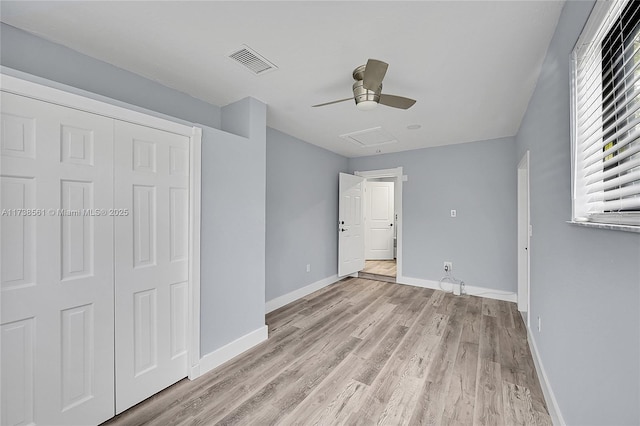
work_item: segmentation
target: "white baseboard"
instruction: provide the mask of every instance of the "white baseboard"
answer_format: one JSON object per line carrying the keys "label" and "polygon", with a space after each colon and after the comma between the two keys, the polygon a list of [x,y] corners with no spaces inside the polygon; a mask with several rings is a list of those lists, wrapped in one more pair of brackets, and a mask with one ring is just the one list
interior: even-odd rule
{"label": "white baseboard", "polygon": [[[517,302],[517,294],[513,292],[502,291],[488,288],[465,285],[466,294],[511,302]],[[430,280],[402,276],[396,277],[396,282],[400,284],[410,285],[420,287],[440,290],[439,282]],[[446,289],[452,285],[448,282],[444,282],[442,286]]]}
{"label": "white baseboard", "polygon": [[333,275],[286,294],[270,300],[266,302],[265,308],[266,314],[273,311],[292,302],[308,295],[327,286],[336,282],[340,279],[337,275]]}
{"label": "white baseboard", "polygon": [[265,325],[212,352],[205,355],[200,359],[199,371],[198,372],[200,376],[212,370],[260,343],[268,339],[268,326]]}
{"label": "white baseboard", "polygon": [[532,331],[530,327],[527,327],[528,339],[530,343],[534,363],[538,377],[545,399],[553,425],[560,426],[566,425],[554,394],[542,363]]}

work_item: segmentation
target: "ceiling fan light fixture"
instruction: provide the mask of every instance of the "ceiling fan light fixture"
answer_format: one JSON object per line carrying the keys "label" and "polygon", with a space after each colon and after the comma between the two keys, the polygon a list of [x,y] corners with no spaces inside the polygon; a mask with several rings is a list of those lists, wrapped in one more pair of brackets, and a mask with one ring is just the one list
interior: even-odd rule
{"label": "ceiling fan light fixture", "polygon": [[367,111],[375,109],[379,103],[380,95],[382,88],[381,84],[377,91],[368,90],[363,87],[363,80],[358,80],[353,85],[353,89],[354,97],[356,104],[357,108],[362,111]]}
{"label": "ceiling fan light fixture", "polygon": [[357,108],[362,111],[367,111],[375,109],[378,105],[378,102],[371,100],[365,100],[356,104]]}

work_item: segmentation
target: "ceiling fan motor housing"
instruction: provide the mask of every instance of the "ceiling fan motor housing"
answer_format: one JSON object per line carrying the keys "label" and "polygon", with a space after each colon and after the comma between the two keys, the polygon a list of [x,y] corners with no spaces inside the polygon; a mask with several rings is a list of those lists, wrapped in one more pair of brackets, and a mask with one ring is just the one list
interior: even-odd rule
{"label": "ceiling fan motor housing", "polygon": [[363,80],[357,80],[353,85],[353,92],[356,105],[364,101],[373,101],[377,103],[379,102],[382,88],[381,84],[376,91],[368,90],[363,87]]}

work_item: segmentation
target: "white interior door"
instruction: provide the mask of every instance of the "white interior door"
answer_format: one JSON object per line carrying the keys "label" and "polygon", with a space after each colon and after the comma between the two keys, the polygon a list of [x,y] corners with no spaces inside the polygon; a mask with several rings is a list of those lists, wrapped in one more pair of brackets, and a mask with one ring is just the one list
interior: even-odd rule
{"label": "white interior door", "polygon": [[188,375],[188,297],[189,157],[189,138],[171,133],[123,122],[116,122],[115,131],[116,198],[115,208],[128,210],[129,216],[116,218],[115,226],[116,256],[116,412],[119,413]]}
{"label": "white interior door", "polygon": [[517,212],[518,228],[517,241],[518,253],[517,257],[518,265],[518,307],[519,311],[527,313],[527,325],[529,325],[529,300],[530,268],[529,264],[530,256],[530,244],[531,228],[530,224],[529,183],[529,153],[528,150],[518,166],[517,177],[517,201],[518,205]]}
{"label": "white interior door", "polygon": [[99,116],[3,92],[1,96],[1,240],[1,341],[2,425],[45,424],[49,425],[98,424],[114,415],[113,292],[113,218],[108,214],[113,201],[113,120]]}
{"label": "white interior door", "polygon": [[344,276],[349,275],[364,269],[365,260],[364,255],[364,178],[344,173],[339,173],[339,222],[338,226],[339,244],[339,249],[338,276]]}
{"label": "white interior door", "polygon": [[366,204],[365,215],[365,259],[370,260],[389,260],[394,258],[394,231],[395,227],[394,212],[394,182],[385,182],[367,181],[366,184],[365,206]]}

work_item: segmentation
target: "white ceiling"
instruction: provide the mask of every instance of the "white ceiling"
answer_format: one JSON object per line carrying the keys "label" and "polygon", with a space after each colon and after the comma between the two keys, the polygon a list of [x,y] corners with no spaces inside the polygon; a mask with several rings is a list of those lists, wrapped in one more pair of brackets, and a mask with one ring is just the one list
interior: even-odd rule
{"label": "white ceiling", "polygon": [[[226,105],[250,95],[268,104],[268,126],[348,157],[383,153],[511,136],[516,133],[531,96],[564,1],[350,1],[282,2],[206,1],[184,2],[155,1],[65,2],[15,2],[2,0],[2,21],[216,105]],[[313,109],[311,105],[351,96],[352,70],[370,57],[390,63],[382,92],[414,98],[418,102],[409,111],[381,106],[372,111],[359,111],[351,101]],[[275,71],[257,77],[226,57],[244,43],[280,67]],[[361,148],[338,135],[380,126],[397,138],[397,142],[377,147]],[[417,130],[406,129],[415,123],[423,126]]]}

